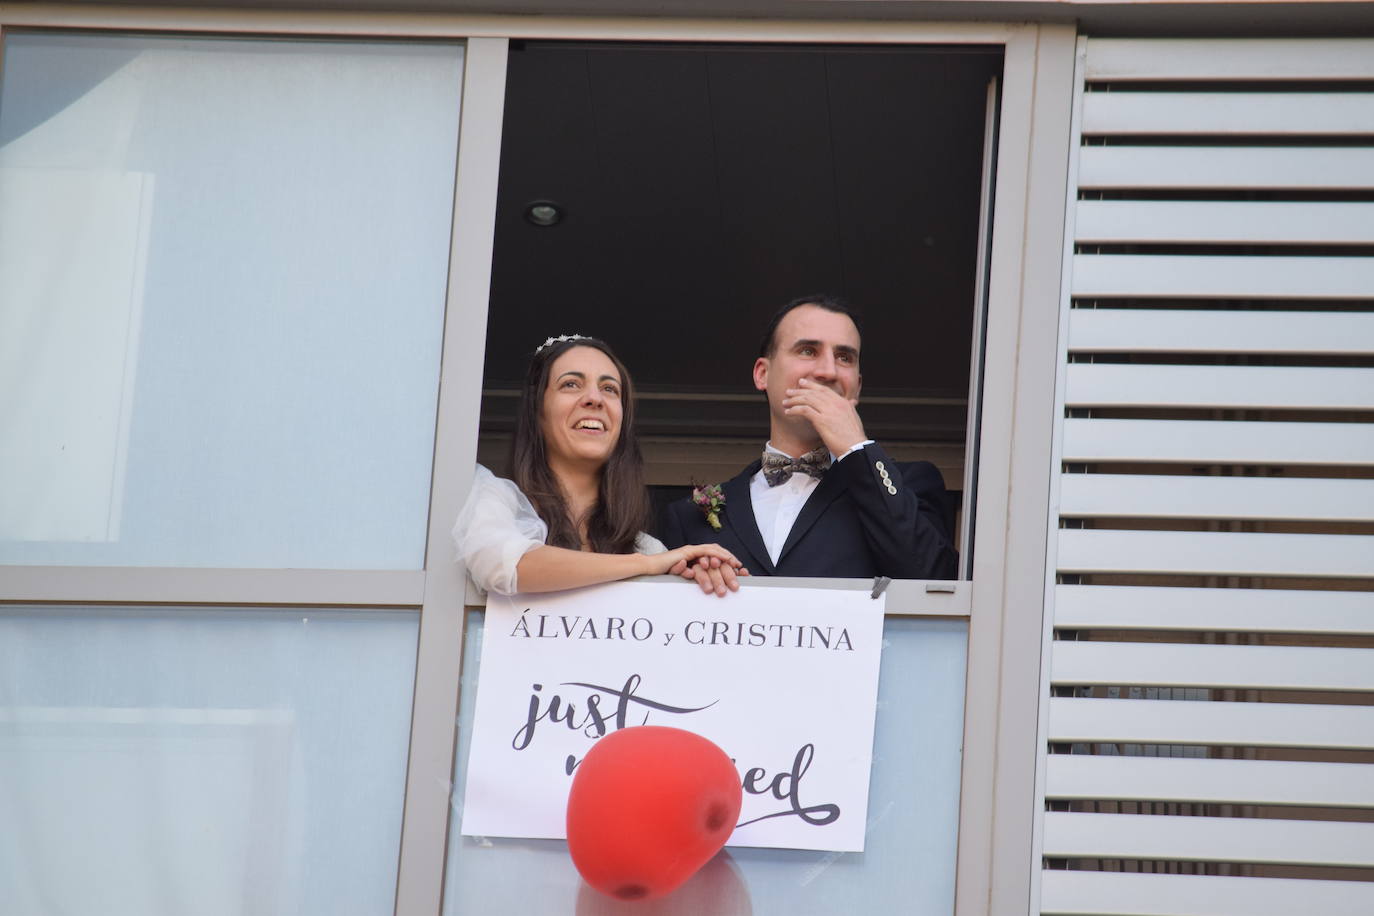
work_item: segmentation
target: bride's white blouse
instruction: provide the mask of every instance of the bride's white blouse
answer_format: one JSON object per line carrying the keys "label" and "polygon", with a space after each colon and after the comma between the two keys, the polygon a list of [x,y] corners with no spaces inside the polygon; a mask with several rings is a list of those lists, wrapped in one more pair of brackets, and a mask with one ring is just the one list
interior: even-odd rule
{"label": "bride's white blouse", "polygon": [[[498,477],[479,463],[468,498],[456,521],[452,532],[458,555],[475,584],[485,591],[511,595],[518,591],[517,565],[525,553],[545,543],[549,531],[529,500],[512,481]],[[660,541],[642,532],[637,537],[635,552],[643,554],[656,554],[667,550]]]}

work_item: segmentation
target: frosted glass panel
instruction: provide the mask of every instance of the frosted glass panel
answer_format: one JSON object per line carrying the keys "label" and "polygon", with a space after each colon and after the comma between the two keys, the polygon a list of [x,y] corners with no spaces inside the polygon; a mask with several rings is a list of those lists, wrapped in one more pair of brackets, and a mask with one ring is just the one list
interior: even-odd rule
{"label": "frosted glass panel", "polygon": [[0,608],[0,913],[123,916],[307,916],[391,913],[395,890],[418,624],[415,613],[172,609],[54,610]]}
{"label": "frosted glass panel", "polygon": [[899,912],[913,916],[950,916],[953,912],[967,632],[967,622],[889,617],[885,623],[865,853],[861,854],[729,847],[687,884],[659,902],[625,903],[605,897],[583,885],[562,841],[462,837],[458,831],[481,639],[482,612],[468,611],[459,740],[444,899],[444,916],[477,912],[563,914],[582,916],[681,916],[700,913],[715,916],[779,916]]}
{"label": "frosted glass panel", "polygon": [[0,93],[0,481],[0,564],[416,569],[422,567],[450,233],[463,51],[461,45],[242,40],[28,33],[5,35]]}

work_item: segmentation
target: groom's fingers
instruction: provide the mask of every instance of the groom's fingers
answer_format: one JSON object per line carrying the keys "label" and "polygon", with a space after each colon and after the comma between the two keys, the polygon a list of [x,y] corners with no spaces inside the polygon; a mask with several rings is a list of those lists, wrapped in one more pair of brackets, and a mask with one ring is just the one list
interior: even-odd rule
{"label": "groom's fingers", "polygon": [[738,574],[734,568],[728,564],[721,567],[720,571],[722,580],[726,588],[731,591],[738,591],[739,587],[737,580]]}
{"label": "groom's fingers", "polygon": [[723,570],[729,567],[713,566],[709,571],[710,587],[709,591],[723,597],[728,591],[724,581],[724,574]]}
{"label": "groom's fingers", "polygon": [[[691,575],[706,594],[715,594],[722,597],[730,591],[738,590],[734,566],[729,562],[722,562],[721,558],[716,556],[701,556],[690,569]],[[683,577],[688,577],[685,572]]]}
{"label": "groom's fingers", "polygon": [[709,594],[714,590],[710,584],[708,572],[699,566],[694,566],[692,569],[693,578],[704,593]]}
{"label": "groom's fingers", "polygon": [[783,408],[802,407],[810,408],[818,414],[826,416],[843,416],[856,413],[855,405],[857,401],[846,398],[823,385],[812,385],[788,390],[782,402]]}
{"label": "groom's fingers", "polygon": [[827,447],[836,454],[841,454],[854,444],[867,438],[856,408],[857,401],[846,398],[823,385],[808,383],[807,387],[788,389],[782,403],[785,413],[804,417],[809,420]]}
{"label": "groom's fingers", "polygon": [[697,582],[704,594],[720,593],[723,587],[719,570],[700,565],[695,568]]}

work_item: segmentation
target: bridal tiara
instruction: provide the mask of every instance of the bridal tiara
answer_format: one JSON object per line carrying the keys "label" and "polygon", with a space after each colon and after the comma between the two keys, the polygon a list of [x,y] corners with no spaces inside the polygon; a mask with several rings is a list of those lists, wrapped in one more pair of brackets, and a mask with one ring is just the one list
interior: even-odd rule
{"label": "bridal tiara", "polygon": [[544,348],[554,345],[552,344],[576,340],[590,340],[590,337],[578,334],[565,335],[554,337],[549,337],[540,345],[536,348],[535,353],[540,353]]}

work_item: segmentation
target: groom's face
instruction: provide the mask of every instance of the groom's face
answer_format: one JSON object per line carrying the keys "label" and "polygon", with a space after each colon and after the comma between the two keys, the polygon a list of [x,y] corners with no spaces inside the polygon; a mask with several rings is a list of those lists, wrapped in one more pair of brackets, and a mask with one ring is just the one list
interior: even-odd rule
{"label": "groom's face", "polygon": [[753,371],[756,388],[767,392],[771,414],[780,417],[787,389],[799,387],[800,378],[808,378],[827,387],[849,400],[857,402],[861,385],[859,366],[860,336],[855,324],[848,316],[813,305],[802,305],[787,313],[776,329],[770,354],[757,360]]}

